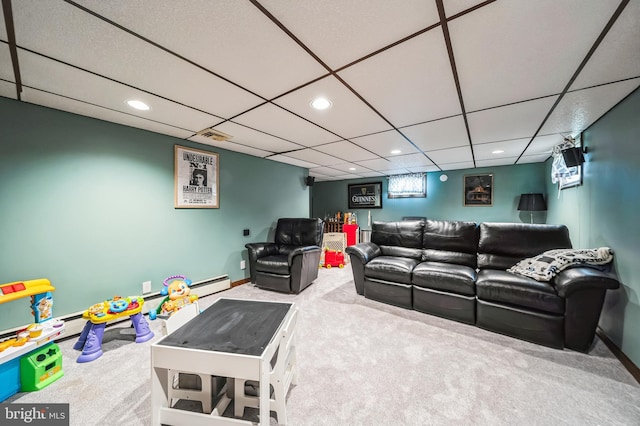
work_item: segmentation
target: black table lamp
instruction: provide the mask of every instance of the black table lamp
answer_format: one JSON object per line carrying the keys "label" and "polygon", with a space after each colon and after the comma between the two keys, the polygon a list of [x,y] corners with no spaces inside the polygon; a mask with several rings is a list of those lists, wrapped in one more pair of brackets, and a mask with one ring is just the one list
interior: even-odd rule
{"label": "black table lamp", "polygon": [[531,211],[531,223],[533,223],[533,211],[546,211],[547,209],[543,194],[539,193],[533,193],[529,194],[521,194],[518,206],[519,211]]}

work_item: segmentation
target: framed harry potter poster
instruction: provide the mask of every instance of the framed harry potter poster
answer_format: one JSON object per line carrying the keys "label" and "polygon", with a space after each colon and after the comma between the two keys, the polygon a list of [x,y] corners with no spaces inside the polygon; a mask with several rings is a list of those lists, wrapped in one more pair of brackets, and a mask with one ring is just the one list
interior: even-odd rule
{"label": "framed harry potter poster", "polygon": [[218,154],[206,151],[175,145],[174,150],[174,187],[175,195],[174,208],[219,208],[219,171]]}

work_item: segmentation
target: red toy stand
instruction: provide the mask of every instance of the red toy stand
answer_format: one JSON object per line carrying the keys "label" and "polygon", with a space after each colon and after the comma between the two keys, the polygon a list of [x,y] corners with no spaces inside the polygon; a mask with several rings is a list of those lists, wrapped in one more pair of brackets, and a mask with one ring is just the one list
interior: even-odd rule
{"label": "red toy stand", "polygon": [[343,227],[343,232],[346,234],[347,238],[347,246],[349,246],[357,244],[358,225],[356,224],[344,224]]}

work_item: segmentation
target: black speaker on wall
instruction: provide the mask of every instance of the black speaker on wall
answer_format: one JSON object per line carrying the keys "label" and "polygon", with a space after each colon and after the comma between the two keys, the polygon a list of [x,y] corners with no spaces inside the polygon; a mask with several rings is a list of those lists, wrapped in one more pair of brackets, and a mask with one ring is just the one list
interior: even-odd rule
{"label": "black speaker on wall", "polygon": [[307,176],[305,180],[307,186],[313,186],[315,179],[315,177],[311,176]]}
{"label": "black speaker on wall", "polygon": [[569,149],[562,150],[562,153],[566,167],[575,167],[584,163],[585,160],[583,154],[582,149],[579,147],[567,148]]}

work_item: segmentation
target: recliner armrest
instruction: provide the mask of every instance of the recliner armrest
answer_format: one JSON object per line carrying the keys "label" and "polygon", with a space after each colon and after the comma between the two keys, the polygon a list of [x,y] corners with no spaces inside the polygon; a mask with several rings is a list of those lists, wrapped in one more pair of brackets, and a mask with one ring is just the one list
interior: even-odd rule
{"label": "recliner armrest", "polygon": [[298,247],[291,251],[288,255],[288,264],[290,267],[293,263],[293,260],[295,256],[302,255],[313,252],[320,251],[320,247],[313,245],[315,246],[310,246]]}
{"label": "recliner armrest", "polygon": [[579,266],[566,269],[557,274],[554,280],[555,288],[559,296],[566,298],[577,291],[589,289],[614,289],[618,288],[620,284],[615,274],[611,272],[603,271],[591,267]]}
{"label": "recliner armrest", "polygon": [[277,246],[273,243],[268,243],[249,243],[244,245],[249,251],[250,258],[251,257],[255,256],[255,259],[278,254],[278,250]]}
{"label": "recliner armrest", "polygon": [[381,250],[377,244],[370,242],[364,242],[355,245],[349,246],[345,250],[348,254],[357,256],[361,261],[363,265],[367,263],[374,258],[381,255]]}

